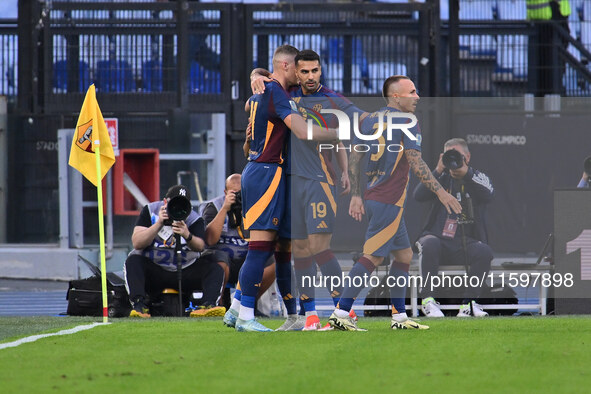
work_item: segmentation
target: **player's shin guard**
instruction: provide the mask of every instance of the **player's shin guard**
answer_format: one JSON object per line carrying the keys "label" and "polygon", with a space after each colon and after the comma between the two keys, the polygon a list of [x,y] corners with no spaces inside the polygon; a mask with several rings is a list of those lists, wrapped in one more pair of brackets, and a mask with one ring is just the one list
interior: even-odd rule
{"label": "player's shin guard", "polygon": [[342,296],[337,306],[338,309],[349,312],[351,309],[354,301],[364,286],[358,284],[363,284],[364,276],[369,277],[374,270],[376,268],[371,261],[365,257],[361,257],[353,267],[349,273],[348,277],[345,278],[345,286],[343,290]]}
{"label": "player's shin guard", "polygon": [[301,304],[305,312],[310,312],[315,311],[315,290],[313,281],[314,281],[317,272],[316,265],[312,257],[307,257],[303,258],[298,258],[294,259],[294,269],[297,285],[300,295]]}
{"label": "player's shin guard", "polygon": [[400,263],[394,260],[389,271],[389,276],[393,277],[395,286],[391,286],[390,289],[391,302],[393,306],[392,312],[393,314],[402,313],[406,313],[405,304],[406,293],[408,288],[409,264]]}
{"label": "player's shin guard", "polygon": [[[334,282],[341,284],[342,270],[338,261],[331,250],[327,249],[313,256],[313,257],[322,273],[323,277],[334,277],[338,278],[338,282]],[[343,286],[333,287],[330,284],[334,283],[330,279],[327,283],[327,288],[332,298],[334,305],[337,305],[343,290]]]}
{"label": "player's shin guard", "polygon": [[276,269],[276,277],[277,285],[287,311],[288,315],[296,314],[296,301],[292,294],[292,279],[291,256],[291,252],[283,252],[275,251]]}

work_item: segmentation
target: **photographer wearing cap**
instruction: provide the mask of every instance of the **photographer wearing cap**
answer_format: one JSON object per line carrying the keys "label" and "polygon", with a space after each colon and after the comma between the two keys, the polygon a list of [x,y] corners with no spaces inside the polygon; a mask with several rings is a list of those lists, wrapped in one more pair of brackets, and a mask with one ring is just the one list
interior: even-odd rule
{"label": "photographer wearing cap", "polygon": [[[126,285],[133,308],[129,317],[150,317],[148,306],[149,295],[159,295],[165,287],[178,289],[179,285],[177,271],[177,262],[182,268],[182,288],[189,292],[199,289],[203,290],[202,304],[208,309],[220,309],[217,315],[225,313],[225,309],[215,306],[219,298],[224,278],[224,271],[220,265],[200,260],[200,253],[204,248],[205,229],[204,220],[192,210],[189,192],[184,185],[175,185],[168,190],[163,201],[151,202],[143,208],[136,222],[132,236],[133,249],[126,261],[124,266]],[[175,259],[176,240],[180,241],[180,251]]]}
{"label": "photographer wearing cap", "polygon": [[[241,196],[241,174],[235,173],[226,178],[224,194],[215,198],[203,208],[202,215],[207,225],[205,233],[205,240],[208,247],[202,258],[212,261],[224,263],[229,271],[226,281],[235,286],[237,285],[239,272],[245,260],[249,244],[245,238],[249,238],[243,229],[243,222]],[[267,290],[275,279],[275,267],[274,260],[271,256],[267,261],[263,273],[263,278],[259,292],[259,296]]]}
{"label": "photographer wearing cap", "polygon": [[591,188],[591,156],[590,156],[585,159],[584,164],[584,169],[582,177],[577,186],[577,188]]}
{"label": "photographer wearing cap", "polygon": [[[460,138],[455,138],[447,141],[433,174],[442,186],[462,204],[462,213],[458,215],[448,213],[433,193],[420,182],[413,192],[415,200],[421,202],[433,202],[425,227],[417,244],[422,257],[421,261],[422,278],[437,276],[440,265],[465,265],[468,276],[476,276],[480,278],[489,271],[493,256],[492,249],[488,246],[485,213],[486,205],[493,199],[494,189],[489,178],[483,173],[469,166],[470,154],[466,141]],[[468,287],[463,296],[462,306],[457,316],[484,316],[488,315],[474,300],[479,297],[481,289],[477,287]],[[444,317],[430,289],[430,283],[424,283],[421,295],[423,299],[421,309],[427,317]]]}

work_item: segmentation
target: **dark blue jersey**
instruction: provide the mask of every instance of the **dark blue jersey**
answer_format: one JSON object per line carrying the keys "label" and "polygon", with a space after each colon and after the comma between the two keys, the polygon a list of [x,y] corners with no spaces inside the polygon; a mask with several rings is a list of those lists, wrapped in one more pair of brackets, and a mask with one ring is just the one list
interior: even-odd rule
{"label": "dark blue jersey", "polygon": [[283,163],[286,140],[288,133],[288,129],[283,120],[289,115],[298,110],[295,104],[290,98],[288,94],[276,80],[265,83],[265,93],[252,96],[250,100],[250,119],[252,126],[252,133],[249,154],[249,161],[268,163]]}
{"label": "dark blue jersey", "polygon": [[[360,116],[363,112],[345,97],[325,87],[321,84],[316,91],[309,95],[304,95],[301,88],[290,90],[290,94],[298,106],[298,109],[306,121],[311,120],[313,124],[323,127],[337,128],[338,124],[336,116],[329,114],[321,114],[321,109],[338,109],[346,113],[352,125],[355,112]],[[288,172],[305,178],[335,184],[335,172],[331,162],[332,150],[326,149],[320,152],[319,147],[320,143],[316,141],[302,140],[292,137],[292,141],[290,154],[292,158]]]}
{"label": "dark blue jersey", "polygon": [[[387,114],[393,112],[401,112],[391,107],[383,107],[378,111],[371,114],[364,119],[360,127],[360,132],[364,135],[371,135],[376,133],[380,126],[380,117],[383,125],[383,132],[379,139],[367,141],[355,137],[354,144],[362,144],[368,148],[368,162],[366,172],[368,179],[366,191],[364,196],[365,200],[372,200],[388,204],[392,204],[402,207],[404,204],[409,176],[409,164],[404,153],[407,149],[421,150],[421,136],[418,124],[408,130],[417,140],[412,139],[399,128],[394,128],[392,132],[392,138],[387,141]],[[407,118],[393,118],[391,123],[407,123],[411,121]]]}

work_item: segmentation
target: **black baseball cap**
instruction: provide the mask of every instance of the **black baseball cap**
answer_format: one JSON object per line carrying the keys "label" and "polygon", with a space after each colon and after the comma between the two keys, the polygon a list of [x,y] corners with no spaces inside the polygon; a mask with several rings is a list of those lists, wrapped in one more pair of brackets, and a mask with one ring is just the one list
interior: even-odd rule
{"label": "black baseball cap", "polygon": [[176,185],[169,188],[164,198],[171,199],[178,196],[181,196],[187,198],[185,199],[191,200],[190,192],[189,191],[187,187],[183,185]]}

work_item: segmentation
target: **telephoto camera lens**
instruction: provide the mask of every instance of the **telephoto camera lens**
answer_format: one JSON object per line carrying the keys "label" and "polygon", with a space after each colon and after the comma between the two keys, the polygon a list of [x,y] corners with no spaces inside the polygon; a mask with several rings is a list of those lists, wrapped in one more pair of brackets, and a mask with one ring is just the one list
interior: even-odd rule
{"label": "telephoto camera lens", "polygon": [[182,196],[176,196],[171,199],[168,202],[166,207],[169,218],[174,221],[182,221],[186,219],[189,215],[192,209],[191,201]]}
{"label": "telephoto camera lens", "polygon": [[464,156],[458,151],[454,149],[450,149],[443,154],[442,160],[443,164],[447,169],[451,170],[455,170],[462,167],[464,163]]}

